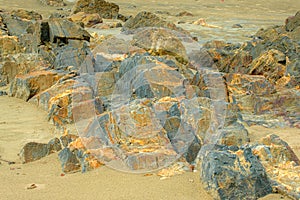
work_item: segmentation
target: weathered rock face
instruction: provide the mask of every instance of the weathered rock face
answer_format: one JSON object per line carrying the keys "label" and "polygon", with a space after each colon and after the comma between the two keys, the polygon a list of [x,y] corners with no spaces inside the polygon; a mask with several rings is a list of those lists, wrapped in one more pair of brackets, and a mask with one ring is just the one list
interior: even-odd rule
{"label": "weathered rock face", "polygon": [[249,147],[237,148],[229,148],[225,146],[215,146],[203,156],[201,163],[201,168],[200,179],[204,186],[213,197],[215,199],[256,199],[264,196],[272,192],[271,181],[270,181],[264,168],[257,158],[253,155],[251,150]]}
{"label": "weathered rock face", "polygon": [[32,142],[27,143],[22,149],[20,153],[19,154],[20,158],[23,163],[26,163],[41,159],[42,158],[52,153],[57,152],[61,150],[61,144],[59,139],[57,138],[55,138],[51,140],[47,144]]}
{"label": "weathered rock face", "polygon": [[277,192],[285,194],[297,200],[300,197],[299,192],[300,183],[299,177],[300,168],[299,164],[300,164],[299,160],[291,148],[286,142],[281,139],[276,135],[272,134],[265,137],[260,140],[259,144],[253,146],[252,149],[253,154],[256,155],[266,169],[268,175],[273,182],[274,187]]}
{"label": "weathered rock face", "polygon": [[146,50],[152,55],[156,56],[169,55],[173,56],[178,60],[184,63],[188,59],[186,54],[186,50],[179,38],[175,35],[177,34],[165,29],[151,28],[149,29],[143,30],[137,33],[133,38],[132,45],[137,46]]}
{"label": "weathered rock face", "polygon": [[117,4],[112,3],[102,0],[77,0],[75,4],[72,9],[72,13],[75,14],[79,12],[85,12],[83,13],[93,14],[97,13],[98,14],[103,18],[109,19],[118,17],[119,7]]}
{"label": "weathered rock face", "polygon": [[300,11],[299,11],[295,14],[296,15],[288,18],[287,18],[285,27],[286,31],[290,31],[289,32],[293,31],[298,27],[300,26]]}
{"label": "weathered rock face", "polygon": [[99,14],[98,13],[88,14],[87,14],[83,12],[79,12],[77,13],[72,15],[67,18],[70,20],[70,21],[78,23],[81,22],[83,23],[85,27],[91,27],[99,23],[102,23],[103,21]]}
{"label": "weathered rock face", "polygon": [[156,27],[165,28],[169,29],[174,30],[188,34],[189,33],[180,28],[176,27],[176,25],[170,22],[168,22],[160,18],[156,15],[150,12],[143,11],[139,13],[133,18],[130,18],[123,26],[122,30],[125,31],[132,31],[139,28],[152,27]]}
{"label": "weathered rock face", "polygon": [[25,75],[17,75],[14,80],[14,81],[11,85],[10,92],[10,96],[16,97],[24,100],[27,101],[32,97],[40,92],[41,92],[49,88],[57,82],[61,76],[55,72],[47,71],[38,71],[30,73],[29,73]]}

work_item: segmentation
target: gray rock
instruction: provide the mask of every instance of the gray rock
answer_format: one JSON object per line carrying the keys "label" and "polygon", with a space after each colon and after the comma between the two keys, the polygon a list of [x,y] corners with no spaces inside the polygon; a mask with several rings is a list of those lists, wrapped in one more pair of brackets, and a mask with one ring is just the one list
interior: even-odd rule
{"label": "gray rock", "polygon": [[50,154],[58,151],[61,150],[61,146],[60,141],[58,138],[53,138],[55,139],[50,140],[48,144],[38,143],[34,142],[30,142],[25,145],[20,152],[19,155],[20,158],[23,163],[26,163],[38,160]]}
{"label": "gray rock", "polygon": [[75,153],[73,152],[68,148],[64,148],[58,155],[59,159],[61,163],[62,171],[65,173],[70,173],[74,172],[79,171],[81,167],[80,164],[80,163],[77,158]]}
{"label": "gray rock", "polygon": [[201,170],[200,179],[207,191],[212,195],[214,199],[230,199],[234,200],[243,199],[256,199],[264,196],[272,192],[271,183],[264,168],[257,158],[252,154],[251,149],[247,147],[233,151],[229,151],[228,147],[224,146],[215,146],[214,148],[206,152],[201,162]]}

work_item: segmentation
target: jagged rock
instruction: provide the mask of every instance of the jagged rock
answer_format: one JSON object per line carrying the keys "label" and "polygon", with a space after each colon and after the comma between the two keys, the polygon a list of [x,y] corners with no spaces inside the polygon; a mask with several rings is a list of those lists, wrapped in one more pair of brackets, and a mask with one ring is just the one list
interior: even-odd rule
{"label": "jagged rock", "polygon": [[264,196],[272,192],[271,183],[264,168],[257,158],[252,153],[251,149],[248,147],[232,150],[225,146],[215,146],[204,154],[201,161],[201,166],[200,179],[207,191],[212,195],[214,199],[256,199]]}
{"label": "jagged rock", "polygon": [[17,17],[15,17],[8,13],[1,13],[1,16],[3,20],[3,22],[6,28],[9,35],[12,36],[19,36],[26,33],[26,31],[27,27],[33,24],[33,22],[26,19],[22,19]]}
{"label": "jagged rock", "polygon": [[286,23],[285,27],[286,31],[289,31],[290,32],[294,30],[298,27],[300,26],[300,11],[298,11],[295,15],[295,16],[290,17],[286,19]]}
{"label": "jagged rock", "polygon": [[63,0],[40,0],[41,3],[45,5],[57,7],[65,6],[65,2],[64,4]]}
{"label": "jagged rock", "polygon": [[128,19],[123,26],[122,31],[132,31],[141,28],[149,27],[153,27],[164,28],[173,30],[187,34],[188,34],[188,32],[183,30],[183,29],[176,27],[176,25],[170,22],[164,20],[160,18],[154,14],[150,12],[143,11],[139,13],[133,18]]}
{"label": "jagged rock", "polygon": [[61,163],[62,171],[65,173],[69,173],[79,171],[81,167],[79,162],[74,152],[73,152],[68,148],[64,148],[58,155],[59,159]]}
{"label": "jagged rock", "polygon": [[79,12],[84,12],[89,14],[93,14],[95,13],[99,14],[102,18],[110,19],[112,18],[116,18],[118,15],[119,10],[119,6],[117,4],[104,1],[105,0],[78,0],[73,7],[71,12],[73,13],[71,14],[75,14]]}
{"label": "jagged rock", "polygon": [[299,194],[300,181],[298,177],[299,177],[300,168],[299,164],[300,164],[299,160],[289,145],[284,141],[276,135],[272,134],[261,139],[259,143],[252,146],[252,150],[253,154],[257,156],[266,169],[268,175],[273,182],[274,187],[275,191],[286,195],[294,199],[298,199],[300,197]]}
{"label": "jagged rock", "polygon": [[43,70],[47,65],[44,61],[40,59],[40,56],[33,54],[29,53],[31,54],[18,54],[6,56],[1,63],[0,72],[0,80],[6,84],[11,83],[14,79],[16,75],[24,75],[30,72],[39,70]]}
{"label": "jagged rock", "polygon": [[32,97],[40,92],[42,92],[47,89],[49,88],[57,82],[61,76],[55,72],[47,71],[35,71],[37,72],[32,72],[25,75],[17,75],[11,85],[10,91],[9,95],[15,97],[20,98],[26,101],[27,101]]}
{"label": "jagged rock", "polygon": [[32,142],[27,143],[22,149],[19,154],[20,158],[23,163],[26,163],[41,159],[42,158],[52,153],[57,152],[61,150],[61,146],[60,141],[58,138],[55,138],[51,140],[47,144]]}
{"label": "jagged rock", "polygon": [[4,96],[8,95],[6,91],[0,91],[0,96]]}
{"label": "jagged rock", "polygon": [[15,36],[0,36],[0,60],[1,60],[6,56],[12,54],[22,53],[23,52],[23,48],[22,47],[19,43],[19,38]]}
{"label": "jagged rock", "polygon": [[187,60],[186,50],[180,39],[173,33],[169,30],[156,28],[150,28],[152,29],[147,29],[139,32],[133,36],[132,45],[137,46],[144,49],[150,53],[150,54],[155,56],[170,55],[175,57],[178,61],[182,62],[186,62]]}
{"label": "jagged rock", "polygon": [[68,17],[69,20],[76,23],[81,22],[83,23],[85,27],[91,27],[99,23],[102,23],[103,21],[99,14],[98,13],[88,14],[87,14],[83,12],[79,12],[77,13],[72,15]]}
{"label": "jagged rock", "polygon": [[260,56],[254,60],[253,61],[249,67],[249,72],[248,70],[247,74],[256,75],[263,75],[269,80],[272,82],[279,80],[280,78],[284,76],[286,70],[286,66],[284,65],[286,62],[286,58],[285,54],[277,50],[273,50],[271,49]]}
{"label": "jagged rock", "polygon": [[67,19],[55,18],[39,21],[32,25],[27,29],[27,33],[33,34],[37,39],[38,41],[37,40],[38,45],[42,45],[50,43],[53,45],[56,44],[57,46],[61,46],[67,44],[68,44],[68,42],[73,40],[88,41],[90,40],[90,34],[86,31],[79,25]]}
{"label": "jagged rock", "polygon": [[42,20],[42,15],[34,11],[29,11],[21,9],[17,9],[19,10],[14,10],[10,12],[11,16],[22,19],[31,20],[37,21],[38,20]]}

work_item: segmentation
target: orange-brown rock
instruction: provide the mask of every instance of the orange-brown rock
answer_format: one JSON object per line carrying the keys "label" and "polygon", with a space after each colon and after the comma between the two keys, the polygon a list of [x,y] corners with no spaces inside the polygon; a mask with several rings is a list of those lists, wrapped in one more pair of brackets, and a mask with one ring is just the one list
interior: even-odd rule
{"label": "orange-brown rock", "polygon": [[72,15],[68,17],[69,20],[73,22],[81,22],[83,23],[85,27],[90,27],[95,25],[99,23],[102,23],[103,21],[99,14],[98,13],[88,14],[87,14],[83,12],[79,12],[77,13]]}
{"label": "orange-brown rock", "polygon": [[12,96],[23,99],[23,100],[27,101],[32,97],[37,94],[49,88],[57,82],[61,76],[58,73],[50,71],[37,71],[22,75],[17,75],[11,85],[10,92],[10,96]]}

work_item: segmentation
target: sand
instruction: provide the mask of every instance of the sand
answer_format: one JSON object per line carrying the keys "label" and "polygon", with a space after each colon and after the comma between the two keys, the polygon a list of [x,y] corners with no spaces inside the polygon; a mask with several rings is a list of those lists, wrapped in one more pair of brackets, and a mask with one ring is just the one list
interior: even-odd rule
{"label": "sand", "polygon": [[[26,142],[33,141],[46,142],[57,134],[52,125],[47,122],[45,112],[28,103],[18,99],[6,97],[0,97],[0,155],[3,159],[18,162],[14,165],[9,165],[5,162],[0,163],[0,199],[87,199],[116,199],[121,200],[156,199],[189,200],[202,199],[207,200],[212,199],[201,186],[199,179],[199,173],[188,172],[162,181],[154,174],[148,177],[141,174],[129,174],[113,170],[105,166],[83,174],[78,173],[61,176],[61,169],[56,153],[33,163],[21,164],[17,155],[20,149]],[[149,1],[135,0],[129,1],[111,0],[120,5],[120,12],[125,15],[134,15],[140,11],[145,10],[154,12],[158,11],[169,12],[169,14],[162,14],[161,17],[174,22],[185,21],[186,23],[180,26],[187,29],[204,41],[211,39],[220,39],[232,42],[241,42],[246,40],[260,28],[264,28],[276,24],[281,25],[287,17],[295,14],[300,5],[300,0],[268,0],[264,1],[254,0],[227,0],[223,3],[219,1],[190,0],[184,1]],[[270,133],[276,133],[289,143],[298,155],[300,155],[299,129],[268,129],[258,126],[248,127],[252,140],[254,141]],[[22,8],[39,12],[45,17],[57,9],[41,5],[38,0],[0,0],[0,8],[13,9]],[[205,18],[207,23],[221,27],[217,30],[189,24],[200,18]],[[175,15],[182,11],[188,11],[193,13],[194,17],[176,17]],[[288,199],[279,195],[273,194],[261,199]],[[232,29],[232,25],[238,23],[242,25],[244,29]],[[30,189],[25,189],[34,182],[38,188]],[[67,9],[71,7],[73,1],[68,1]]]}

